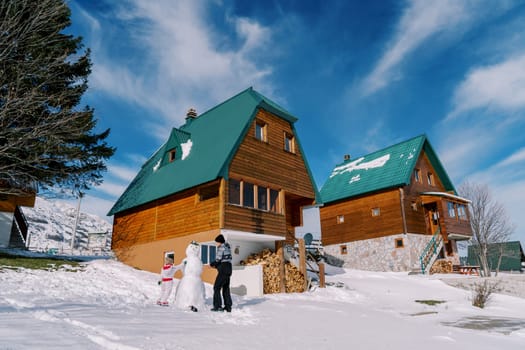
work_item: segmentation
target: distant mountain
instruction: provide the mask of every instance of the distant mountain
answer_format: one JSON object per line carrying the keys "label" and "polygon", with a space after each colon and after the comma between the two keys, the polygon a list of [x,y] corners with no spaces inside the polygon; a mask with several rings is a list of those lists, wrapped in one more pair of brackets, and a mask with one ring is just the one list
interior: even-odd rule
{"label": "distant mountain", "polygon": [[89,253],[93,251],[110,251],[111,239],[112,225],[105,220],[95,215],[81,212],[79,218],[75,236],[74,252],[71,252],[71,240],[77,214],[77,208],[66,203],[56,200],[47,200],[37,196],[34,208],[26,207],[22,207],[22,211],[28,221],[29,227],[28,237],[30,250],[47,251],[51,250],[58,253],[75,254]]}

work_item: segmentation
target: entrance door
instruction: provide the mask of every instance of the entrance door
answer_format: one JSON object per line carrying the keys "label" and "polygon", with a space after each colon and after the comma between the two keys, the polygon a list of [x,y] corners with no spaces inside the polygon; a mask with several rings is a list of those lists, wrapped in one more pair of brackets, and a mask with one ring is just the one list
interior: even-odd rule
{"label": "entrance door", "polygon": [[435,233],[439,226],[439,212],[438,212],[436,203],[435,202],[433,203],[425,204],[426,219],[430,230],[430,233],[433,234]]}

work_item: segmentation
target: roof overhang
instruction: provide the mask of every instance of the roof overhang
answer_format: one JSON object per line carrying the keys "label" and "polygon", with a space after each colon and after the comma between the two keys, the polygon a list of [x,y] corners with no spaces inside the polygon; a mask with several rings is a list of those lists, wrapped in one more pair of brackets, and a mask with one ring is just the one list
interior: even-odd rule
{"label": "roof overhang", "polygon": [[258,234],[249,232],[232,230],[226,229],[221,229],[221,233],[225,238],[227,240],[243,241],[258,242],[272,242],[285,240],[285,237],[276,235],[264,234]]}
{"label": "roof overhang", "polygon": [[421,192],[420,194],[423,198],[423,196],[436,197],[441,197],[448,198],[448,199],[463,203],[471,203],[471,201],[465,198],[446,192]]}
{"label": "roof overhang", "polygon": [[473,237],[472,236],[463,234],[451,233],[449,233],[447,237],[450,239],[458,241],[462,241],[469,240]]}

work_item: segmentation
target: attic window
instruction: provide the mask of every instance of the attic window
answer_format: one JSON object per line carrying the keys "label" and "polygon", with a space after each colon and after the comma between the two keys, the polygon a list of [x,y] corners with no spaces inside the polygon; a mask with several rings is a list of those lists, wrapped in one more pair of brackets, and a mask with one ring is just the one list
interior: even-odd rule
{"label": "attic window", "polygon": [[420,169],[414,169],[414,178],[416,182],[420,183],[422,182],[421,180],[421,176]]}
{"label": "attic window", "polygon": [[255,135],[256,139],[261,140],[259,141],[267,142],[267,124],[261,121],[256,121],[255,128]]}
{"label": "attic window", "polygon": [[380,208],[378,207],[373,208],[371,210],[373,218],[374,217],[380,216]]}
{"label": "attic window", "polygon": [[427,179],[428,185],[434,186],[435,185],[434,178],[433,174],[429,172],[428,174],[427,172]]}
{"label": "attic window", "polygon": [[338,215],[337,218],[337,224],[341,224],[344,223],[344,215]]}
{"label": "attic window", "polygon": [[294,138],[294,136],[293,135],[286,132],[284,134],[284,150],[291,153],[295,153]]}
{"label": "attic window", "polygon": [[175,159],[176,153],[176,149],[170,149],[172,150],[168,151],[168,160],[170,163],[174,161]]}

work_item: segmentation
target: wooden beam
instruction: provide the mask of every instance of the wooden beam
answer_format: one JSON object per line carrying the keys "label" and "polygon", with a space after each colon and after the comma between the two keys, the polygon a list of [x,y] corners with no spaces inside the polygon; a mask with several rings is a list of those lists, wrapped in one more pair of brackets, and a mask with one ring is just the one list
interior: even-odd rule
{"label": "wooden beam", "polygon": [[318,264],[319,268],[319,287],[321,288],[325,288],[325,265],[323,262],[319,262]]}
{"label": "wooden beam", "polygon": [[280,290],[281,294],[286,292],[285,280],[285,269],[284,248],[284,241],[276,241],[276,251],[277,255],[279,258],[280,262],[279,271]]}
{"label": "wooden beam", "polygon": [[308,290],[307,289],[307,283],[306,262],[306,253],[305,242],[303,238],[299,238],[301,239],[298,239],[299,259],[299,269],[302,274],[303,274],[305,283],[304,286],[304,291]]}

